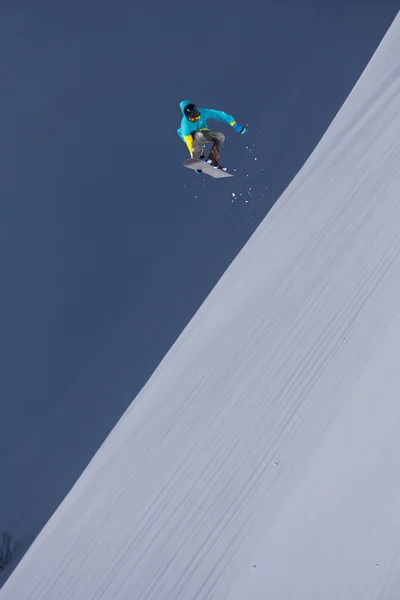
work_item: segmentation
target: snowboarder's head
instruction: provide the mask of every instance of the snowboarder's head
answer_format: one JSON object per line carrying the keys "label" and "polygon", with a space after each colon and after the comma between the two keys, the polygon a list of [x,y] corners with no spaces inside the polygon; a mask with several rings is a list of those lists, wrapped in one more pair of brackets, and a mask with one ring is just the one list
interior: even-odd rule
{"label": "snowboarder's head", "polygon": [[186,105],[184,109],[184,113],[188,120],[194,122],[198,121],[200,118],[200,114],[199,110],[194,104],[190,103]]}

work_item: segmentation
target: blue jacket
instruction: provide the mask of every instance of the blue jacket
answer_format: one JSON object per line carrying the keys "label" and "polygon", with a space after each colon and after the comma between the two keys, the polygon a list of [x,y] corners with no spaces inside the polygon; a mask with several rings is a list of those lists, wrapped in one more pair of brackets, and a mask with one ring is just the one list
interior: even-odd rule
{"label": "blue jacket", "polygon": [[211,119],[224,121],[233,127],[236,123],[234,117],[222,111],[218,110],[203,108],[199,108],[200,118],[197,122],[192,122],[188,120],[184,113],[185,106],[192,103],[188,100],[180,102],[180,106],[183,115],[180,128],[176,132],[186,144],[192,157],[193,140],[192,134],[197,131],[205,129],[209,129],[207,125],[207,119]]}

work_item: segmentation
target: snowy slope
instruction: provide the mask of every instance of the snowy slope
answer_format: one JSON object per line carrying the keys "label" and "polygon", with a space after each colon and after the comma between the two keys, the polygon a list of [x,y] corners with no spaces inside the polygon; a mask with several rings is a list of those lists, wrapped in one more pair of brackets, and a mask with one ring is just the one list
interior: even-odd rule
{"label": "snowy slope", "polygon": [[183,600],[200,599],[363,600],[400,597],[400,64],[400,20],[398,16],[375,56],[315,152],[220,281],[2,589],[0,600]]}

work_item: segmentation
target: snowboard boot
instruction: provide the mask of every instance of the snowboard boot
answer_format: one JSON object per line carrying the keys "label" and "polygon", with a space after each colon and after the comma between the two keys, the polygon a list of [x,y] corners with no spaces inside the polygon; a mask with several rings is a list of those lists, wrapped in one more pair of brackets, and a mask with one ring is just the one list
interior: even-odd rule
{"label": "snowboard boot", "polygon": [[206,162],[212,166],[213,166],[213,168],[219,169],[225,171],[228,169],[226,167],[222,167],[218,162],[214,162],[209,159]]}

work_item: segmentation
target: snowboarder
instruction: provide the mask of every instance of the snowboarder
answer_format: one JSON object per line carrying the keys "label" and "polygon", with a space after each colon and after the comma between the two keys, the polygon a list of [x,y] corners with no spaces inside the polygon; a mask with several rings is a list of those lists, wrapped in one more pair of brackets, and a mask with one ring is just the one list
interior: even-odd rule
{"label": "snowboarder", "polygon": [[204,149],[203,145],[208,142],[213,143],[207,162],[216,167],[221,168],[219,161],[220,151],[226,137],[220,132],[209,130],[207,124],[207,119],[213,119],[227,122],[231,126],[241,134],[247,133],[247,128],[238,125],[234,117],[222,111],[218,110],[202,108],[198,108],[191,102],[187,100],[181,102],[180,106],[183,115],[181,123],[181,127],[176,132],[186,144],[193,159],[201,159],[205,160]]}

